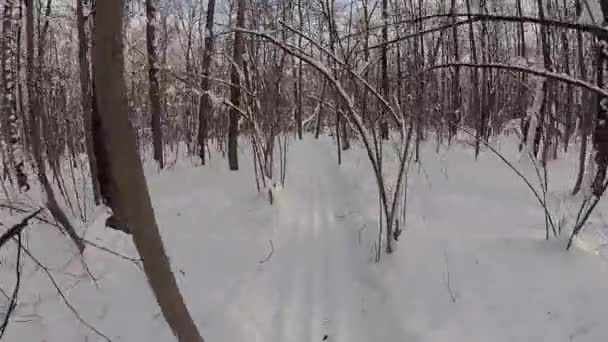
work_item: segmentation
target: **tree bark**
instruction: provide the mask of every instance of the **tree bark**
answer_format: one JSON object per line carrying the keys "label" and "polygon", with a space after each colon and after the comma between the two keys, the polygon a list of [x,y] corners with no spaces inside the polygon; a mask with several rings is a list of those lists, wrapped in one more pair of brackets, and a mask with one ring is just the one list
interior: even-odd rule
{"label": "tree bark", "polygon": [[158,60],[157,55],[156,28],[158,21],[158,0],[146,0],[146,14],[147,18],[146,25],[146,40],[148,64],[149,84],[149,98],[151,114],[151,122],[154,157],[161,169],[165,167],[164,166],[161,116],[162,115],[160,86],[158,76]]}
{"label": "tree bark", "polygon": [[20,29],[20,22],[17,10],[20,3],[15,4],[14,0],[6,0],[4,5],[3,20],[3,38],[4,48],[2,52],[2,83],[4,88],[3,107],[2,109],[7,117],[6,121],[10,150],[13,157],[13,166],[18,186],[21,191],[28,191],[30,188],[25,170],[25,152],[23,148],[19,127],[19,122],[17,110],[17,100],[16,86],[18,82],[18,69],[17,56],[19,47],[17,44],[17,33]]}
{"label": "tree bark", "polygon": [[201,89],[203,93],[199,105],[198,118],[199,116],[198,139],[199,156],[200,156],[202,165],[205,165],[206,147],[208,136],[208,115],[213,110],[212,106],[211,97],[209,93],[210,89],[210,80],[209,82],[210,70],[214,46],[214,41],[213,24],[215,8],[215,0],[209,0],[207,8],[206,28],[204,44],[204,48],[202,66],[203,71],[202,72]]}
{"label": "tree bark", "polygon": [[[585,169],[587,154],[588,137],[590,130],[591,118],[591,114],[587,109],[588,107],[584,105],[585,101],[587,97],[585,92],[581,92],[580,99],[580,104],[578,109],[579,113],[579,126],[581,138],[579,157],[579,165],[577,178],[573,190],[573,195],[576,195],[580,190],[585,171]],[[586,81],[587,79],[587,69],[586,69],[583,51],[583,39],[582,32],[577,32],[578,56],[578,60],[581,80]]]}
{"label": "tree bark", "polygon": [[89,70],[90,66],[88,56],[88,45],[85,28],[86,22],[83,9],[85,0],[76,0],[77,9],[76,11],[77,19],[78,41],[79,71],[81,94],[81,104],[83,116],[85,144],[91,176],[91,181],[93,189],[94,200],[96,204],[101,204],[101,198],[97,170],[97,164],[94,151],[92,133],[91,79]]}
{"label": "tree bark", "polygon": [[[240,106],[241,97],[239,68],[243,65],[243,52],[244,48],[243,41],[243,33],[238,31],[234,34],[233,53],[233,64],[231,68],[231,92],[230,97],[233,104],[238,107]],[[234,171],[238,169],[238,137],[239,133],[238,128],[239,119],[240,115],[236,109],[232,108],[229,115],[228,148],[228,153],[229,169]],[[236,27],[240,28],[244,28],[245,12],[245,0],[238,0],[237,11],[237,16]]]}
{"label": "tree bark", "polygon": [[124,0],[104,0],[96,2],[96,16],[95,43],[93,51],[94,76],[101,123],[101,132],[109,157],[109,175],[114,187],[117,202],[132,232],[134,243],[143,261],[144,271],[165,319],[175,335],[180,342],[204,342],[185,305],[169,263],[155,218],[140,158],[136,148],[134,133],[128,118],[129,108],[126,83],[124,77],[125,71],[121,29],[123,24]]}
{"label": "tree bark", "polygon": [[[595,154],[595,160],[597,168],[596,174],[592,186],[592,190],[594,195],[599,198],[603,195],[605,189],[604,184],[606,176],[606,172],[608,167],[608,97],[601,97],[597,102],[597,111],[595,119],[595,129],[593,135],[593,143]],[[604,77],[608,63],[608,35],[604,33],[597,34],[598,46],[597,82],[599,87],[604,88]],[[608,0],[601,0],[602,15],[604,27],[608,26]]]}
{"label": "tree bark", "polygon": [[[460,72],[460,68],[456,67],[454,70],[454,76],[452,82],[452,98],[451,123],[449,127],[449,134],[448,139],[450,142],[457,132],[457,127],[460,122],[461,112]],[[460,56],[458,34],[458,30],[456,24],[456,17],[452,17],[452,35],[454,47],[454,59],[458,62],[460,62]],[[451,0],[451,12],[456,14],[456,0]]]}
{"label": "tree bark", "polygon": [[[382,39],[384,43],[382,47],[381,55],[382,77],[382,95],[388,102],[389,98],[389,91],[388,68],[388,44],[387,46],[388,38],[388,0],[382,0],[382,18],[383,22],[382,33]],[[388,125],[386,118],[385,110],[383,110],[381,119],[380,124],[380,134],[382,139],[387,140],[389,136]]]}
{"label": "tree bark", "polygon": [[[299,139],[302,140],[303,136],[302,117],[303,107],[302,109],[303,103],[302,93],[303,81],[302,83],[303,64],[302,60],[299,60],[298,63],[297,80],[295,85],[296,93],[296,106],[295,117],[297,134]],[[298,0],[298,9],[299,29],[302,33],[304,25],[303,18],[303,13],[301,0]],[[300,35],[298,38],[298,48],[301,49],[302,47],[302,38]]]}
{"label": "tree bark", "polygon": [[[42,116],[39,96],[37,67],[40,68],[40,65],[34,66],[34,7],[33,0],[26,0],[26,48],[27,52],[26,61],[27,65],[26,70],[28,97],[28,104],[30,120],[31,148],[38,171],[38,178],[43,188],[46,195],[46,205],[55,220],[61,225],[68,235],[73,241],[81,253],[85,250],[85,244],[77,234],[74,227],[57,201],[53,190],[46,174],[46,165],[43,159],[42,154],[40,138],[40,123],[38,119]],[[43,53],[41,45],[39,46],[39,54]]]}

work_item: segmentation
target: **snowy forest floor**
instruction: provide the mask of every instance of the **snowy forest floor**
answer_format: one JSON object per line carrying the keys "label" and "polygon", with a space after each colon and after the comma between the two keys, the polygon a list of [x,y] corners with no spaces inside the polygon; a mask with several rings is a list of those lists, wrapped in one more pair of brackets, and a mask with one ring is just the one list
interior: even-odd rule
{"label": "snowy forest floor", "polygon": [[[239,172],[228,172],[226,162],[214,154],[209,167],[194,167],[189,160],[180,160],[174,167],[159,173],[147,164],[147,175],[156,214],[177,280],[203,336],[209,341],[278,342],[323,341],[371,342],[471,341],[602,341],[608,339],[608,261],[601,249],[607,227],[602,214],[608,215],[608,206],[605,200],[573,250],[565,253],[565,236],[544,241],[544,213],[522,181],[497,158],[486,151],[475,162],[472,149],[457,144],[436,154],[432,141],[422,147],[422,164],[410,170],[406,226],[393,255],[383,255],[380,264],[373,264],[374,242],[377,238],[378,205],[375,182],[364,152],[358,144],[344,153],[343,165],[337,166],[335,146],[328,136],[317,141],[308,135],[303,142],[290,142],[286,186],[275,194],[275,204],[270,206],[266,197],[256,192],[248,146],[243,146]],[[141,271],[128,261],[89,246],[84,259],[97,279],[97,286],[87,276],[69,241],[50,226],[37,224],[28,229],[28,245],[33,254],[48,267],[80,317],[116,342],[173,341]],[[57,295],[46,274],[25,258],[19,305],[4,338],[10,342],[104,341],[80,322]],[[571,227],[577,199],[568,195],[574,181],[578,153],[575,149],[550,165],[551,203],[558,219],[564,216],[566,229]],[[86,238],[120,253],[136,256],[130,237],[103,226],[103,215],[86,227]],[[13,289],[15,246],[9,246],[1,253],[0,284],[3,290]],[[534,170],[517,157],[514,139],[502,138],[499,148],[534,181]],[[394,170],[392,148],[386,146],[387,174]],[[20,215],[4,213],[3,225],[20,220]]]}

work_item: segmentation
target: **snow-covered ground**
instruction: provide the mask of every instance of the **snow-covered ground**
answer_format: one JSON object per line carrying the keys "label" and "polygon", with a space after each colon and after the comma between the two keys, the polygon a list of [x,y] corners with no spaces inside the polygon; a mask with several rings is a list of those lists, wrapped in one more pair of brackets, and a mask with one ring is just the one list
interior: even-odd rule
{"label": "snow-covered ground", "polygon": [[[456,145],[437,154],[431,141],[422,148],[422,164],[410,170],[407,222],[394,254],[384,255],[380,264],[373,264],[373,242],[376,238],[378,205],[375,185],[366,155],[357,144],[344,154],[343,166],[336,165],[335,147],[329,137],[317,141],[308,135],[303,142],[290,143],[286,187],[275,194],[275,205],[270,206],[266,197],[256,192],[248,147],[244,146],[240,172],[228,173],[225,161],[214,155],[210,166],[196,168],[184,160],[159,174],[150,166],[147,173],[155,210],[178,282],[203,336],[209,341],[277,342],[326,341],[370,342],[463,341],[603,341],[608,339],[608,260],[603,258],[604,228],[601,212],[608,214],[604,203],[575,248],[566,254],[564,238],[544,241],[544,213],[520,179],[487,151],[475,162],[471,148]],[[142,273],[133,263],[93,247],[86,249],[85,260],[97,281],[97,286],[82,271],[82,260],[72,257],[72,245],[53,228],[36,224],[28,229],[29,249],[43,264],[47,265],[81,318],[114,341],[174,341],[161,316]],[[36,270],[26,255],[20,302],[4,338],[9,342],[104,341],[75,317],[58,296],[44,271]],[[574,182],[577,150],[550,164],[551,207],[570,224],[577,200],[567,195]],[[103,215],[87,227],[86,238],[125,255],[135,256],[130,237],[103,227]],[[14,245],[1,252],[0,288],[10,292],[14,279]],[[512,141],[503,138],[500,149],[534,180],[534,171],[523,161],[518,161]],[[387,175],[393,170],[391,148],[386,148]],[[3,225],[20,219],[15,215]]]}

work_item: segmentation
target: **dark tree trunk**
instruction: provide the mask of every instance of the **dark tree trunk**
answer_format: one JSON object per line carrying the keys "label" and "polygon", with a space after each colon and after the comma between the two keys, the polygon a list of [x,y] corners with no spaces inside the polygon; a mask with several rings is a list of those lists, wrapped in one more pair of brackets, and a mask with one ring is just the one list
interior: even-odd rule
{"label": "dark tree trunk", "polygon": [[134,244],[143,262],[143,267],[149,283],[165,319],[178,341],[183,342],[204,342],[185,304],[170,266],[155,218],[140,158],[136,147],[134,134],[128,116],[130,110],[127,97],[127,88],[124,76],[125,71],[121,29],[123,25],[124,0],[103,0],[96,3],[95,44],[93,52],[94,77],[100,115],[103,140],[110,160],[109,176],[114,187],[117,202],[133,233]]}
{"label": "dark tree trunk", "polygon": [[[389,91],[388,68],[388,0],[382,0],[382,17],[383,21],[382,34],[382,39],[384,43],[382,46],[381,56],[382,78],[382,94],[385,99],[389,102]],[[381,116],[380,125],[380,134],[382,139],[387,140],[389,136],[388,124],[386,118],[386,110],[383,109]]]}
{"label": "dark tree trunk", "polygon": [[215,8],[215,0],[209,0],[208,2],[204,48],[202,66],[203,70],[202,72],[201,89],[203,93],[199,105],[198,118],[199,116],[198,137],[198,141],[199,155],[201,159],[201,163],[205,165],[206,148],[208,137],[208,115],[213,110],[211,98],[209,93],[210,89],[210,83],[209,79],[210,73],[210,69],[214,46],[214,41],[213,24]]}
{"label": "dark tree trunk", "polygon": [[[460,123],[461,111],[460,76],[460,68],[456,67],[454,70],[454,76],[452,82],[452,108],[451,112],[452,116],[450,125],[449,130],[449,142],[457,131],[457,127]],[[454,59],[458,62],[460,62],[460,56],[458,36],[458,32],[456,24],[456,17],[452,17],[452,24],[453,26],[452,31],[452,35],[454,47]],[[451,12],[456,14],[456,0],[451,0]]]}
{"label": "dark tree trunk", "polygon": [[[587,153],[588,137],[590,130],[591,118],[591,114],[588,110],[589,107],[585,105],[588,97],[586,92],[581,92],[580,99],[580,104],[578,107],[580,127],[581,145],[579,156],[579,165],[577,178],[573,190],[573,194],[576,195],[580,190],[585,171],[586,157]],[[585,64],[583,49],[583,36],[581,31],[577,32],[578,56],[578,61],[580,72],[580,76],[581,80],[586,81],[587,79],[587,70]]]}
{"label": "dark tree trunk", "polygon": [[4,5],[3,14],[3,32],[2,41],[5,47],[2,51],[2,82],[4,90],[2,106],[3,111],[6,116],[6,130],[8,134],[10,152],[13,157],[13,166],[16,179],[20,190],[27,191],[30,189],[27,176],[25,173],[25,152],[23,148],[19,125],[17,109],[17,100],[16,86],[18,82],[18,65],[16,57],[19,48],[17,44],[17,33],[20,29],[20,21],[18,17],[18,7],[21,6],[19,1],[11,0],[6,0]]}
{"label": "dark tree trunk", "polygon": [[94,151],[92,135],[91,88],[90,67],[88,56],[88,45],[85,28],[86,24],[86,20],[83,13],[83,0],[77,0],[77,19],[78,41],[79,70],[81,94],[81,104],[83,115],[84,128],[85,146],[87,154],[95,203],[100,205],[101,199],[97,171],[97,165]]}
{"label": "dark tree trunk", "polygon": [[[593,144],[595,152],[595,160],[597,167],[597,172],[593,184],[593,194],[597,197],[603,196],[604,186],[608,164],[608,97],[601,97],[597,102],[597,113],[595,119],[595,129],[593,133]],[[603,88],[605,86],[604,81],[605,70],[608,65],[608,35],[604,32],[597,35],[598,43],[597,83],[599,87]],[[608,26],[608,0],[601,0],[601,5],[603,17],[603,25]]]}
{"label": "dark tree trunk", "polygon": [[156,28],[158,21],[158,5],[157,0],[146,0],[146,14],[147,18],[146,25],[146,40],[148,64],[149,84],[149,98],[151,114],[152,140],[153,139],[154,158],[157,162],[160,168],[164,168],[161,115],[162,116],[160,85],[158,75],[158,61],[156,47]]}
{"label": "dark tree trunk", "polygon": [[[233,54],[233,60],[234,64],[231,68],[231,92],[230,96],[231,102],[239,108],[241,100],[240,79],[238,68],[243,65],[243,33],[238,31],[234,33]],[[234,108],[230,110],[229,119],[228,142],[228,152],[229,170],[238,170],[238,137],[239,133],[238,129],[239,117],[239,112]],[[238,2],[236,27],[240,28],[244,28],[245,12],[245,0],[239,0]]]}

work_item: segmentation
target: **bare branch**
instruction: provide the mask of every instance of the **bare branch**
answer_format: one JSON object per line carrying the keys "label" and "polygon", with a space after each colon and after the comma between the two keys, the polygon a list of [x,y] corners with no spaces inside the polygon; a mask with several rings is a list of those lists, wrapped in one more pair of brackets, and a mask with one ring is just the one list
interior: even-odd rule
{"label": "bare branch", "polygon": [[429,71],[437,69],[454,67],[458,66],[462,67],[479,68],[501,69],[505,70],[518,71],[555,80],[561,81],[565,83],[585,88],[602,96],[608,96],[608,91],[590,83],[574,78],[567,76],[567,75],[544,70],[527,67],[496,63],[482,64],[478,64],[462,62],[453,62],[444,64],[434,65],[424,70]]}
{"label": "bare branch", "polygon": [[[21,229],[17,233],[17,242],[18,244],[15,271],[16,273],[16,280],[14,289],[8,305],[7,311],[5,314],[4,319],[0,328],[0,341],[4,335],[10,319],[10,317],[14,311],[17,305],[18,292],[19,292],[21,280]],[[24,226],[28,225],[26,222]]]}
{"label": "bare branch", "polygon": [[20,234],[24,228],[28,227],[29,220],[33,218],[39,214],[43,209],[41,208],[23,218],[21,222],[13,226],[0,236],[0,248],[10,239],[15,236]]}
{"label": "bare branch", "polygon": [[[400,20],[388,24],[394,26],[418,23],[434,19],[450,17],[466,17],[468,20],[456,23],[456,25],[468,24],[470,22],[480,21],[491,22],[497,21],[538,24],[558,28],[576,30],[599,35],[604,34],[608,34],[608,30],[598,25],[571,22],[549,19],[541,19],[537,17],[525,16],[513,16],[494,14],[452,13],[443,13],[439,14],[434,14],[410,19]],[[389,45],[415,36],[409,36],[399,37],[388,42]],[[365,30],[341,37],[340,39],[346,39],[350,37],[365,34]],[[371,30],[377,30],[382,28],[382,24],[368,28]],[[383,43],[368,47],[371,49],[378,48],[384,45]],[[430,30],[440,30],[444,28],[443,25]],[[421,33],[429,33],[431,32],[423,31]]]}
{"label": "bare branch", "polygon": [[91,324],[84,320],[72,304],[68,300],[56,281],[48,268],[44,265],[34,256],[31,253],[27,248],[21,246],[21,248],[26,255],[45,273],[61,298],[64,303],[72,313],[78,320],[83,325],[108,342],[113,342],[110,338],[94,327]]}

